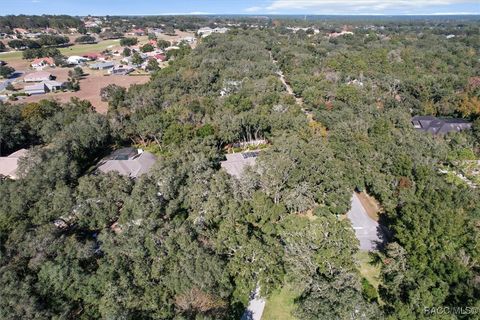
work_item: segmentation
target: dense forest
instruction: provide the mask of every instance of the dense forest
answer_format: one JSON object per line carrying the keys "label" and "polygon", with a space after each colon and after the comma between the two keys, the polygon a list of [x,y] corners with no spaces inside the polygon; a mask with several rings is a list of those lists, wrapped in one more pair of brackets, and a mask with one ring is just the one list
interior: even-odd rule
{"label": "dense forest", "polygon": [[[425,307],[480,308],[480,190],[442,176],[437,169],[480,156],[480,88],[468,80],[480,75],[478,21],[463,22],[389,21],[389,28],[359,22],[351,34],[328,39],[325,34],[285,28],[294,22],[277,19],[266,29],[237,28],[202,39],[194,50],[186,46],[172,52],[171,65],[155,73],[149,83],[125,88],[114,85],[102,89],[102,97],[110,103],[107,115],[97,114],[88,101],[74,100],[63,104],[53,101],[15,105],[0,104],[0,152],[2,156],[24,147],[30,150],[20,164],[20,180],[0,179],[0,319],[239,319],[255,287],[266,297],[288,283],[299,289],[294,315],[299,319],[472,319],[472,314],[442,315],[425,313]],[[373,299],[366,291],[354,259],[359,244],[349,221],[341,217],[348,211],[353,190],[366,191],[380,201],[383,208],[381,223],[389,230],[386,246],[371,257],[381,266],[381,284]],[[93,174],[96,162],[111,151],[127,144],[141,147],[160,156],[151,174],[133,180],[113,173]],[[238,180],[219,168],[228,144],[259,138],[270,141],[254,165]],[[472,130],[439,137],[417,131],[410,125],[413,114],[464,118],[473,122]],[[277,72],[282,71],[296,96],[289,95]],[[327,22],[332,31],[341,30],[343,24]],[[455,29],[455,37],[446,38]]]}

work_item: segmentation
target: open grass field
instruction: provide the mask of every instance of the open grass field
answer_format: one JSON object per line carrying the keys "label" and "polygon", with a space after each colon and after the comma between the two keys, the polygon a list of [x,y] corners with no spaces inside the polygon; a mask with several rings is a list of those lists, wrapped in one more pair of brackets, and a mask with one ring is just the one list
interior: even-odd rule
{"label": "open grass field", "polygon": [[[69,47],[60,48],[61,53],[66,56],[81,55],[91,53],[98,53],[106,49],[116,47],[120,48],[120,39],[115,39],[113,40],[104,40],[94,44],[75,44]],[[10,62],[14,62],[22,59],[22,51],[12,51],[10,52],[0,53],[0,59],[10,63]],[[157,39],[162,39],[174,42],[188,36],[194,36],[194,33],[188,32],[184,32],[177,30],[175,36],[164,35],[160,35]],[[144,44],[149,41],[147,36],[140,36],[142,37],[137,37],[139,41],[139,44]]]}
{"label": "open grass field", "polygon": [[275,291],[267,301],[262,318],[262,320],[294,320],[298,319],[293,316],[294,306],[294,300],[298,295],[295,289],[290,285],[287,284],[280,290]]}
{"label": "open grass field", "polygon": [[372,285],[378,290],[380,282],[380,267],[371,263],[371,259],[368,252],[364,251],[359,251],[355,257],[358,265],[358,269],[361,275],[369,281],[371,285]]}
{"label": "open grass field", "polygon": [[[120,43],[118,39],[116,40],[109,40],[101,41],[95,44],[89,44],[75,45],[68,47],[60,48],[61,53],[66,56],[79,55],[90,53],[95,53],[100,52],[112,46],[119,46]],[[8,52],[0,54],[0,59],[9,62],[15,60],[22,59],[22,51],[11,51],[13,52]]]}

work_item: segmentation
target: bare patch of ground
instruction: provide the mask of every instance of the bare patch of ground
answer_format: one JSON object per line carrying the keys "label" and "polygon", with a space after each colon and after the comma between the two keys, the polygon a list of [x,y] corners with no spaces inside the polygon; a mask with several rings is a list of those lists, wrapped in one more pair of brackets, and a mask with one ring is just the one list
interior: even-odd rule
{"label": "bare patch of ground", "polygon": [[359,192],[361,193],[357,193],[357,195],[362,205],[366,211],[370,218],[374,219],[376,221],[380,220],[379,219],[379,214],[382,210],[382,209],[378,201],[373,197],[364,192]]}
{"label": "bare patch of ground", "polygon": [[[111,76],[105,75],[105,72],[99,71],[88,70],[84,67],[84,71],[89,73],[84,79],[80,80],[80,90],[76,92],[64,92],[50,93],[42,95],[38,95],[22,98],[12,103],[22,103],[37,102],[44,99],[54,99],[63,102],[68,102],[73,97],[77,97],[82,100],[87,100],[91,102],[98,113],[106,113],[108,109],[108,103],[100,100],[100,90],[110,84],[114,84],[128,88],[129,87],[134,84],[142,84],[148,82],[151,76],[119,76],[121,75]],[[50,72],[61,82],[66,81],[68,77],[68,71],[71,69],[61,68],[54,69],[49,69],[48,72]],[[17,89],[24,87],[25,83],[19,83],[16,86]]]}

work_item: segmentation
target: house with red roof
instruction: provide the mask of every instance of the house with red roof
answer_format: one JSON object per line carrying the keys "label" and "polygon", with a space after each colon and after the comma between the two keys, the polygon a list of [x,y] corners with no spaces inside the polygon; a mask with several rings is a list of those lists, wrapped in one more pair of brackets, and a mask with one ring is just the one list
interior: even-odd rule
{"label": "house with red roof", "polygon": [[45,67],[55,67],[55,62],[53,58],[49,57],[44,57],[42,58],[38,58],[32,61],[31,66],[33,68],[39,70],[37,69],[42,69]]}
{"label": "house with red roof", "polygon": [[167,60],[167,58],[165,54],[157,54],[153,57],[159,62],[163,62]]}

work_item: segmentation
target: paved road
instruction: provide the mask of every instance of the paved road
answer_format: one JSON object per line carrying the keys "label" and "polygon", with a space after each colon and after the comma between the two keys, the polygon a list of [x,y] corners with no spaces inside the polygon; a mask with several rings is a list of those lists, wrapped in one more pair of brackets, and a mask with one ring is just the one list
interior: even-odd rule
{"label": "paved road", "polygon": [[376,221],[369,217],[366,211],[362,205],[355,192],[351,201],[351,210],[347,213],[347,217],[349,218],[352,223],[356,236],[360,242],[360,250],[367,251],[372,251],[376,250],[379,243],[381,243],[380,235],[382,234],[382,231],[377,221]]}
{"label": "paved road", "polygon": [[255,292],[252,296],[251,301],[250,299],[249,304],[242,317],[241,320],[261,320],[262,315],[265,307],[266,301],[258,295],[261,288],[257,287]]}
{"label": "paved road", "polygon": [[0,91],[4,90],[7,86],[8,84],[13,82],[18,78],[23,75],[23,72],[19,71],[15,71],[11,76],[11,77],[4,81],[5,82],[0,83]]}

